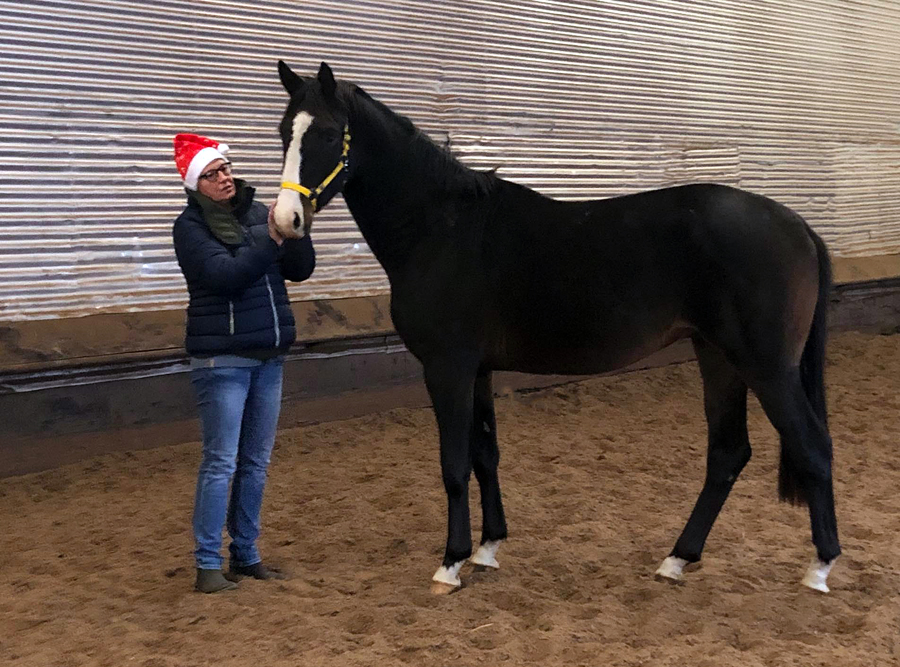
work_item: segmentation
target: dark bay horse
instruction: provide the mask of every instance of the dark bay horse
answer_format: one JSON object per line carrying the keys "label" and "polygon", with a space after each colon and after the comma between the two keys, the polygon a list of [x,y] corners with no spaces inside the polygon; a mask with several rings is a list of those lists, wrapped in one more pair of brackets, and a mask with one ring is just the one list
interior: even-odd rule
{"label": "dark bay horse", "polygon": [[[840,552],[832,487],[832,445],[827,426],[824,384],[826,313],[831,280],[827,247],[798,214],[765,197],[715,184],[688,185],[595,201],[557,201],[492,174],[469,170],[410,123],[351,83],[336,81],[324,62],[315,77],[300,77],[279,61],[279,74],[290,99],[280,127],[284,148],[283,184],[274,212],[276,224],[286,237],[303,236],[309,229],[315,212],[340,191],[365,239],[390,278],[392,323],[408,348],[421,362],[439,428],[442,477],[448,500],[448,533],[443,563],[433,578],[435,592],[448,592],[460,586],[459,571],[465,561],[498,568],[495,554],[507,532],[497,472],[499,459],[491,381],[492,370],[590,375],[621,368],[686,336],[692,339],[702,376],[708,432],[707,474],[701,493],[683,531],[656,574],[681,580],[684,565],[698,561],[708,535],[735,481],[752,454],[747,431],[747,391],[752,389],[781,438],[779,493],[782,500],[808,504],[816,555],[802,583],[825,592],[828,572]],[[480,547],[473,557],[467,489],[472,469],[480,486],[483,523]]]}

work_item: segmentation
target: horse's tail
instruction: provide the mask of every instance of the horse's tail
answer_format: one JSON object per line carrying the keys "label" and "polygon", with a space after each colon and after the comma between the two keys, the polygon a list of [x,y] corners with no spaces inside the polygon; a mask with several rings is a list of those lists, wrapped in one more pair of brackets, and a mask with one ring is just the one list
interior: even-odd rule
{"label": "horse's tail", "polygon": [[[800,373],[802,386],[813,410],[823,427],[827,428],[827,414],[824,375],[827,331],[827,313],[832,284],[831,262],[824,241],[811,229],[807,227],[811,239],[815,245],[817,254],[819,283],[817,300],[811,326],[800,361]],[[783,444],[781,450],[779,477],[779,495],[782,500],[795,504],[803,504],[806,499],[800,483],[801,476],[794,463],[786,456]]]}

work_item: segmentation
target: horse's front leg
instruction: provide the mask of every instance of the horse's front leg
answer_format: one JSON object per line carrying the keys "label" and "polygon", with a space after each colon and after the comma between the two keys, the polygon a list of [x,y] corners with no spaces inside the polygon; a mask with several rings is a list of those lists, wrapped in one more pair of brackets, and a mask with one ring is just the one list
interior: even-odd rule
{"label": "horse's front leg", "polygon": [[448,530],[446,548],[442,565],[433,577],[432,592],[442,594],[453,592],[460,587],[459,570],[472,553],[472,547],[468,498],[468,484],[471,472],[470,439],[473,416],[474,389],[477,361],[457,358],[429,361],[424,364],[425,382],[431,398],[439,430],[442,477],[448,501]]}

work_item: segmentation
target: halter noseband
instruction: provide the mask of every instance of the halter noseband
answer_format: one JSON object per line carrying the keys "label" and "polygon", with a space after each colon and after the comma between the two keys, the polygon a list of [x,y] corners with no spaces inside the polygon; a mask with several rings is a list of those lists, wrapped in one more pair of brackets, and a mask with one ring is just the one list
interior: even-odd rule
{"label": "halter noseband", "polygon": [[350,145],[350,141],[349,126],[345,125],[343,136],[343,149],[340,157],[338,163],[329,175],[315,188],[311,190],[297,183],[286,181],[281,182],[282,189],[287,189],[295,191],[307,197],[311,204],[314,212],[317,210],[317,199],[325,189],[341,172],[347,168]]}

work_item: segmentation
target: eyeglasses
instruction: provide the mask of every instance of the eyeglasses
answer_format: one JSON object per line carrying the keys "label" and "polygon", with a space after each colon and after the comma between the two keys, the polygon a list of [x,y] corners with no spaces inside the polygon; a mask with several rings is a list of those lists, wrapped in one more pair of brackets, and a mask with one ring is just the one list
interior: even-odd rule
{"label": "eyeglasses", "polygon": [[226,176],[230,175],[232,171],[232,162],[226,162],[219,167],[200,174],[199,178],[211,181],[218,180],[219,174],[222,174]]}

